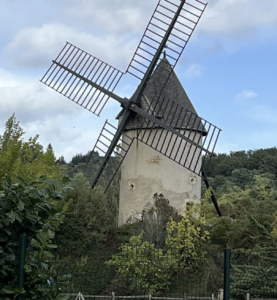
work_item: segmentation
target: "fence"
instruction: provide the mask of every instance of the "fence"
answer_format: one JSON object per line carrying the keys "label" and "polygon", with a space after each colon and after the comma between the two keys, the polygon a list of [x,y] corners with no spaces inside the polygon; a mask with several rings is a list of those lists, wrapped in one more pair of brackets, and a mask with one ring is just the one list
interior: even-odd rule
{"label": "fence", "polygon": [[[54,262],[50,262],[49,276],[54,272],[57,280],[66,274],[70,274],[70,281],[63,288],[62,292],[72,294],[71,298],[77,296],[76,292],[81,291],[87,298],[128,299],[157,299],[180,300],[196,299],[227,300],[243,299],[250,300],[273,299],[277,300],[277,252],[275,248],[266,247],[253,251],[233,251],[231,256],[231,250],[201,251],[197,253],[201,258],[181,252],[172,253],[149,247],[138,247],[126,252],[120,252],[113,255],[108,251],[93,253],[87,257],[76,260],[61,260]],[[21,272],[23,269],[23,259],[21,259]]]}
{"label": "fence", "polygon": [[[135,262],[123,266],[106,263],[112,259],[111,253],[96,253],[90,257],[74,263],[70,261],[61,261],[53,263],[52,267],[60,274],[71,274],[71,279],[68,285],[63,288],[63,293],[71,294],[71,300],[77,297],[77,292],[81,291],[85,299],[99,299],[103,298],[110,299],[156,299],[179,300],[193,299],[230,300],[246,300],[277,299],[277,263],[272,263],[273,252],[259,254],[250,252],[233,251],[230,258],[230,250],[207,251],[205,259],[198,265],[192,260],[186,260],[186,267],[172,265],[169,258],[162,255],[153,255],[149,249],[145,249],[144,253],[132,252],[124,258],[126,262],[131,261]],[[130,269],[124,271],[124,267]]]}
{"label": "fence", "polygon": [[71,279],[68,285],[63,288],[63,293],[70,293],[76,295],[80,291],[85,295],[98,295],[89,297],[96,299],[102,297],[109,299],[113,299],[113,294],[115,299],[123,299],[127,296],[133,298],[149,299],[149,294],[151,294],[151,299],[161,299],[156,297],[176,299],[223,299],[223,295],[218,297],[219,290],[224,288],[224,250],[216,251],[206,252],[205,257],[197,263],[197,259],[186,258],[183,264],[177,265],[171,255],[165,255],[162,253],[153,253],[151,249],[144,249],[144,252],[134,251],[125,256],[120,262],[125,261],[124,265],[110,263],[113,256],[109,253],[102,252],[75,262],[66,260],[64,261],[52,262],[52,268],[60,275],[67,274],[71,274]]}
{"label": "fence", "polygon": [[134,299],[159,300],[211,300],[220,299],[222,300],[222,292],[224,291],[219,291],[218,297],[217,299],[213,293],[210,297],[196,297],[188,296],[185,294],[183,298],[179,298],[161,297],[155,297],[150,294],[151,295],[141,295],[121,296],[116,296],[113,292],[111,296],[88,295],[83,294],[80,292],[77,294],[62,294],[68,296],[73,299],[78,300],[95,299],[113,299],[111,300],[120,299],[129,299],[136,300]]}
{"label": "fence", "polygon": [[231,268],[231,296],[238,299],[244,299],[248,300],[259,299],[277,299],[277,253],[276,248],[266,247],[253,251],[232,251]]}
{"label": "fence", "polygon": [[[80,292],[77,294],[64,294],[62,295],[66,295],[70,297],[70,299],[80,300],[93,299],[114,299],[112,300],[119,299],[145,299],[150,300],[154,299],[159,300],[187,300],[185,299],[192,300],[216,300],[214,299],[222,300],[222,292],[224,291],[219,291],[218,297],[217,299],[213,293],[210,298],[206,297],[196,297],[198,298],[192,297],[177,298],[159,297],[153,297],[150,295],[127,296],[106,296],[88,295],[84,295]],[[247,293],[245,299],[246,300],[261,300],[265,298],[254,298],[250,296],[250,293]],[[266,298],[266,300],[276,300],[276,298]],[[235,298],[231,299],[229,300],[235,300]]]}

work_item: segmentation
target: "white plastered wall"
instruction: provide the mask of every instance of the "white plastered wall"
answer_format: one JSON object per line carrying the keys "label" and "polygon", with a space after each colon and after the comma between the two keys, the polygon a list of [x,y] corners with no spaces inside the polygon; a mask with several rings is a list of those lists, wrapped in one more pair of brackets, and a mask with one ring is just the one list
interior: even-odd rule
{"label": "white plastered wall", "polygon": [[[149,131],[141,131],[139,138],[148,143],[153,141],[152,146],[167,154],[170,158],[167,157],[137,139],[134,140],[121,166],[120,196],[119,207],[119,215],[118,224],[121,225],[127,222],[130,216],[135,214],[139,215],[147,203],[152,201],[155,193],[162,194],[169,200],[171,205],[181,211],[185,210],[187,202],[199,202],[201,193],[201,179],[193,172],[181,165],[194,169],[198,173],[200,169],[201,157],[200,159],[201,152],[198,148],[177,137],[167,133],[160,129]],[[201,134],[196,132],[191,132],[189,136],[192,140],[201,145]],[[130,138],[137,137],[138,133],[136,130],[130,130],[126,132]],[[182,165],[178,164],[171,159],[178,160]]]}

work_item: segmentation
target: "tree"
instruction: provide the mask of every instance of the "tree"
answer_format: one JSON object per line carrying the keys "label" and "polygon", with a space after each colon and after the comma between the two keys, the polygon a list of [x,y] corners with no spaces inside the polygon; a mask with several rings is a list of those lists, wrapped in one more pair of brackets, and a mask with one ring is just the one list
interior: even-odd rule
{"label": "tree", "polygon": [[204,250],[203,243],[209,241],[209,233],[204,227],[206,224],[206,218],[204,208],[204,204],[210,196],[210,190],[208,190],[205,197],[201,202],[203,202],[187,209],[182,219],[178,222],[177,222],[171,218],[167,225],[167,234],[166,243],[168,248],[168,252],[172,253],[176,259],[180,268],[182,274],[185,275],[186,274],[199,265],[205,261],[206,251]]}
{"label": "tree", "polygon": [[[115,225],[116,211],[116,203],[112,202],[112,200],[108,198],[101,187],[97,187],[92,190],[89,183],[85,177],[83,173],[78,173],[73,179],[71,183],[72,189],[68,191],[69,204],[68,213],[74,214],[80,221],[83,225],[87,236],[90,240],[91,245],[95,245],[100,243],[106,240],[106,233]],[[59,231],[62,239],[63,232]],[[61,230],[64,228],[63,226]]]}
{"label": "tree", "polygon": [[167,225],[171,218],[178,222],[181,218],[178,214],[177,209],[173,208],[170,204],[169,200],[164,197],[163,194],[159,194],[155,193],[153,197],[153,203],[149,202],[144,208],[142,212],[142,220],[138,222],[134,227],[135,235],[137,235],[144,231],[143,240],[155,245],[158,248],[164,249],[166,245],[167,229]]}
{"label": "tree", "polygon": [[[1,267],[0,272],[0,292],[1,298],[8,300],[13,299],[18,294],[24,294],[25,300],[38,299],[54,299],[61,300],[66,298],[58,295],[60,292],[57,283],[47,273],[49,270],[48,260],[53,258],[52,249],[57,248],[52,242],[54,235],[53,228],[60,217],[61,208],[59,208],[58,202],[66,197],[65,191],[66,187],[63,183],[57,180],[50,180],[44,177],[36,181],[25,182],[22,178],[18,177],[15,184],[10,177],[6,176],[4,180],[0,181],[2,191],[0,191],[0,263]],[[25,277],[24,289],[18,291],[17,284],[18,252],[19,235],[26,235],[28,247],[26,251]],[[50,281],[50,286],[46,283]]]}
{"label": "tree", "polygon": [[[261,224],[271,232],[276,227],[274,214],[277,210],[277,192],[276,183],[271,174],[261,174],[257,175],[252,174],[247,184],[239,186],[234,183],[234,178],[227,179],[223,184],[226,185],[223,193],[219,186],[218,190],[221,190],[218,199],[219,206],[224,217],[219,219],[215,214],[214,209],[211,205],[207,217],[207,221],[210,226],[211,241],[217,245],[229,247],[231,249],[252,249],[258,242],[263,240],[264,235],[259,232],[252,222],[250,218],[254,218]],[[245,169],[243,169],[242,176],[246,175]],[[237,173],[235,177],[237,181]],[[252,239],[254,235],[256,238]]]}
{"label": "tree", "polygon": [[277,267],[276,269],[277,255],[276,248],[277,246],[276,239],[271,235],[269,230],[260,223],[257,219],[250,217],[253,226],[259,234],[263,236],[262,241],[256,233],[252,238],[258,240],[258,243],[250,250],[239,249],[233,252],[232,269],[232,279],[231,284],[233,297],[244,299],[246,293],[250,293],[252,297],[261,298],[265,298],[275,297],[277,290]]}
{"label": "tree", "polygon": [[53,148],[50,142],[47,147],[47,151],[49,151],[53,153],[54,153]]}
{"label": "tree", "polygon": [[42,175],[46,175],[50,178],[61,178],[61,174],[59,166],[55,165],[55,159],[53,151],[48,146],[48,150],[44,153],[43,148],[38,142],[39,137],[37,134],[34,138],[30,138],[26,143],[23,139],[25,133],[20,126],[14,115],[7,120],[3,135],[0,135],[0,179],[6,175],[10,176],[12,180],[16,180],[18,175],[28,181],[32,178],[38,178]]}
{"label": "tree", "polygon": [[[173,274],[186,275],[205,261],[206,251],[201,247],[208,239],[208,232],[202,227],[206,224],[205,213],[203,209],[204,205],[197,205],[189,209],[183,217],[179,216],[174,218],[175,212],[173,208],[169,206],[169,201],[162,196],[156,194],[154,198],[156,201],[155,207],[151,207],[147,211],[147,215],[150,211],[150,223],[155,225],[158,221],[158,226],[163,230],[165,225],[166,235],[165,243],[167,245],[162,249],[157,246],[155,238],[152,243],[144,239],[144,231],[136,236],[132,236],[129,242],[122,245],[119,253],[113,256],[112,260],[106,262],[110,265],[117,266],[117,273],[124,276],[126,286],[130,286],[132,292],[155,293],[160,293],[168,289],[173,280]],[[205,197],[209,198],[209,191]],[[160,221],[156,220],[160,217]]]}
{"label": "tree", "polygon": [[177,262],[174,256],[172,256],[170,252],[163,253],[162,249],[155,248],[155,245],[148,242],[143,242],[143,232],[140,235],[131,237],[130,242],[121,246],[121,252],[113,256],[113,258],[106,263],[109,265],[117,266],[117,273],[123,275],[126,281],[126,286],[129,287],[129,292],[144,294],[154,294],[163,290],[168,289],[172,279],[172,275],[177,269]]}
{"label": "tree", "polygon": [[56,161],[56,163],[62,165],[66,165],[66,162],[64,156],[60,156]]}

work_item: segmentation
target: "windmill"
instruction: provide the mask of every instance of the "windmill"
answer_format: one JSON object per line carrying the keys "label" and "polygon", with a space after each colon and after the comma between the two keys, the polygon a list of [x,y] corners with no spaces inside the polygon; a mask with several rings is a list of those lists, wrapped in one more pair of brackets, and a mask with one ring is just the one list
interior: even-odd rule
{"label": "windmill", "polygon": [[[103,152],[104,157],[92,182],[93,189],[102,177],[107,175],[107,187],[116,175],[105,171],[114,153],[119,157],[117,171],[134,143],[141,143],[153,149],[156,153],[181,166],[197,176],[203,175],[205,183],[209,186],[202,167],[203,161],[212,157],[217,140],[221,130],[209,122],[199,117],[193,107],[185,107],[178,97],[175,100],[172,94],[167,88],[175,75],[174,69],[180,57],[199,21],[207,5],[199,0],[159,0],[140,42],[125,73],[131,75],[139,81],[138,87],[130,99],[120,97],[113,92],[124,73],[73,45],[69,43],[66,44],[41,80],[45,84],[95,114],[99,116],[110,97],[121,104],[122,110],[119,116],[119,123],[117,128],[106,121],[101,131],[91,155],[96,151]],[[220,213],[216,201],[213,195],[213,201],[220,216]],[[131,181],[129,185],[130,190],[136,187]],[[162,158],[158,155],[154,159],[158,162]],[[154,80],[155,74],[159,74],[159,80]],[[123,222],[126,221],[126,210],[125,215]],[[136,131],[129,130],[135,127]]]}

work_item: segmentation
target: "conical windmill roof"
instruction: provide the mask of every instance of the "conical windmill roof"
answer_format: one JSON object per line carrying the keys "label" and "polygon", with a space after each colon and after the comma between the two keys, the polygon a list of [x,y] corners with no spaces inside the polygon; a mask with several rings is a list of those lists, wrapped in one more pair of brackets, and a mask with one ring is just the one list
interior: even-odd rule
{"label": "conical windmill roof", "polygon": [[[141,100],[141,108],[147,111],[152,115],[164,122],[171,127],[181,129],[181,128],[202,131],[202,134],[205,135],[205,130],[197,113],[173,69],[165,56],[154,71],[148,83]],[[153,124],[152,122],[148,124],[141,116],[137,115],[128,123],[128,125],[124,130],[131,130],[143,128],[153,128]],[[118,117],[120,120],[121,112]]]}

